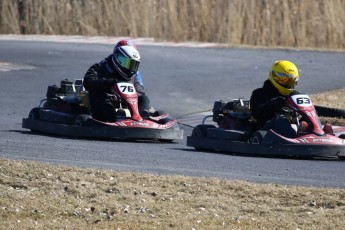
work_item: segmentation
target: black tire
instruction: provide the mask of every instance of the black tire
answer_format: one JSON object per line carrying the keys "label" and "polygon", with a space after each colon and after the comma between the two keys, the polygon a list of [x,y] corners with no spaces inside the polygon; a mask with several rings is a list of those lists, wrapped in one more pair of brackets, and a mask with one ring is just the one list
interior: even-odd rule
{"label": "black tire", "polygon": [[316,105],[314,106],[319,116],[329,117],[340,118],[345,118],[345,110],[334,108],[326,107],[322,106],[318,106]]}
{"label": "black tire", "polygon": [[171,143],[175,140],[171,139],[159,139],[160,142],[165,143]]}
{"label": "black tire", "polygon": [[254,132],[251,138],[251,143],[254,144],[261,144],[264,138],[267,133],[267,131],[261,130]]}
{"label": "black tire", "polygon": [[32,120],[40,120],[40,116],[39,114],[40,108],[38,107],[34,108],[29,112],[28,118]]}
{"label": "black tire", "polygon": [[338,138],[345,139],[345,134],[340,134],[338,137]]}
{"label": "black tire", "polygon": [[192,136],[197,137],[206,137],[207,135],[207,129],[211,128],[215,128],[215,126],[213,125],[199,125],[195,126],[192,132]]}
{"label": "black tire", "polygon": [[82,115],[78,115],[75,119],[75,121],[74,125],[76,126],[83,127],[87,126],[89,122],[88,122],[91,117],[90,115],[84,114],[80,114]]}
{"label": "black tire", "polygon": [[49,109],[49,105],[47,101],[45,102],[44,103],[42,107],[42,108],[46,109]]}
{"label": "black tire", "polygon": [[151,115],[154,117],[160,116],[166,114],[166,112],[162,110],[158,110],[156,111]]}
{"label": "black tire", "polygon": [[345,160],[345,156],[338,156],[339,159],[343,161]]}
{"label": "black tire", "polygon": [[[198,125],[196,126],[195,126],[192,132],[192,136],[195,137],[207,137],[207,129],[211,128],[215,128],[215,126],[213,125]],[[206,149],[195,147],[193,148],[198,151],[202,151],[206,150]]]}
{"label": "black tire", "polygon": [[156,122],[159,124],[165,124],[171,121],[172,119],[168,117],[161,119]]}
{"label": "black tire", "polygon": [[40,117],[40,120],[60,124],[73,125],[75,120],[75,116],[70,114],[56,111],[48,109],[44,109],[42,108],[39,113]]}
{"label": "black tire", "polygon": [[[345,155],[338,155],[338,158],[341,160],[345,160]],[[340,134],[338,137],[338,138],[345,139],[345,134]]]}
{"label": "black tire", "polygon": [[[39,107],[35,107],[37,108],[34,108],[29,112],[28,119],[33,120],[40,120],[40,116],[39,112],[41,108]],[[34,129],[29,129],[34,133],[40,133],[40,132]]]}

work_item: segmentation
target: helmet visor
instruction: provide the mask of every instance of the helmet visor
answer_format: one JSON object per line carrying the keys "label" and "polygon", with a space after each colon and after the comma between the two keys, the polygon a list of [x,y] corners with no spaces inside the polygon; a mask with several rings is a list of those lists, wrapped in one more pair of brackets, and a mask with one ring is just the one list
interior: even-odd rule
{"label": "helmet visor", "polygon": [[284,87],[288,89],[293,89],[297,84],[299,78],[298,74],[297,76],[292,74],[288,75],[284,73],[276,71],[272,71],[273,77],[277,83],[278,83]]}
{"label": "helmet visor", "polygon": [[126,56],[121,52],[118,52],[117,55],[118,63],[124,68],[128,70],[133,73],[136,73],[138,71],[140,63],[139,61],[132,59]]}

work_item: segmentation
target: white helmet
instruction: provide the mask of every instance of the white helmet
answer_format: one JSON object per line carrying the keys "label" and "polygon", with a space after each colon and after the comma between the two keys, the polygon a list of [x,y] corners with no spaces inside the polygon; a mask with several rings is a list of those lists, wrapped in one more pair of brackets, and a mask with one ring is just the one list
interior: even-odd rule
{"label": "white helmet", "polygon": [[137,49],[136,49],[132,46],[119,46],[115,48],[113,52],[112,59],[114,66],[118,71],[123,78],[128,81],[129,80],[137,73],[140,63],[140,55]]}

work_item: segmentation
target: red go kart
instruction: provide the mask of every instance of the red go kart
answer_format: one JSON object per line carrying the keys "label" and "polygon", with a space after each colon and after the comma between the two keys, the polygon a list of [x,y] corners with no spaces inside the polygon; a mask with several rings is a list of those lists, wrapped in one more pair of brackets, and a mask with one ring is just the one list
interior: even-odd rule
{"label": "red go kart", "polygon": [[157,111],[144,117],[141,116],[138,109],[138,95],[134,87],[131,83],[121,82],[114,85],[112,89],[116,95],[120,96],[121,102],[116,104],[117,108],[117,117],[116,122],[105,122],[94,119],[91,114],[88,103],[88,92],[83,89],[82,80],[76,80],[74,83],[68,80],[63,80],[60,87],[56,86],[49,86],[47,92],[47,98],[42,100],[38,107],[32,109],[27,118],[23,118],[22,127],[33,131],[72,137],[101,138],[112,138],[130,140],[156,140],[164,142],[170,142],[183,138],[183,132],[177,123],[176,119],[171,118],[168,114],[161,111]]}
{"label": "red go kart", "polygon": [[[272,130],[261,130],[256,128],[256,123],[251,117],[249,105],[249,100],[237,99],[227,103],[220,101],[215,101],[213,109],[213,114],[204,118],[202,124],[196,126],[193,130],[192,135],[187,137],[187,146],[193,147],[197,150],[210,150],[245,155],[271,156],[290,157],[328,157],[344,159],[345,155],[345,127],[338,126],[322,125],[318,116],[317,111],[308,95],[298,94],[289,97],[282,112],[288,118],[291,123],[291,127],[295,130],[296,134],[293,138],[284,136]],[[213,122],[217,123],[217,127],[211,124],[205,124],[208,117],[213,117]]]}

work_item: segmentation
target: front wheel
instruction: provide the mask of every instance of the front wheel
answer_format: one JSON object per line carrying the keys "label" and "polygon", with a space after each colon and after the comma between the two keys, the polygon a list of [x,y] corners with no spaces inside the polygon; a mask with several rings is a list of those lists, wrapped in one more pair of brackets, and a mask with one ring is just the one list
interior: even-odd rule
{"label": "front wheel", "polygon": [[[341,154],[339,154],[338,157],[340,160],[345,160],[345,154],[343,153]],[[338,138],[345,139],[345,134],[340,134],[338,137]]]}

